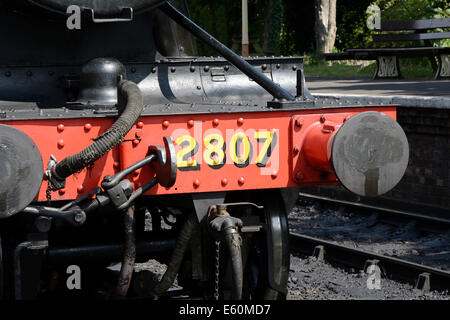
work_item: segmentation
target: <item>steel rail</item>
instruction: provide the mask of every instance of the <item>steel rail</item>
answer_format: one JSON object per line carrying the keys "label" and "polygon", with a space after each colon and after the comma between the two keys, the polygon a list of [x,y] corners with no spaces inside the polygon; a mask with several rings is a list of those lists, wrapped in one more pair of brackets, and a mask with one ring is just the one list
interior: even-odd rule
{"label": "steel rail", "polygon": [[299,193],[300,197],[310,200],[340,205],[352,207],[361,210],[369,210],[380,214],[380,220],[387,222],[405,223],[405,221],[416,221],[416,227],[422,230],[430,232],[447,232],[450,228],[450,220],[442,218],[434,217],[421,214],[398,210],[394,209],[363,204],[356,202],[335,199],[304,193]]}
{"label": "steel rail", "polygon": [[290,246],[293,251],[302,253],[306,255],[313,255],[315,249],[319,246],[323,246],[325,260],[338,263],[338,264],[363,270],[367,264],[369,260],[379,260],[378,265],[388,279],[406,282],[415,284],[419,276],[424,273],[430,274],[430,290],[450,290],[450,272],[443,270],[400,259],[388,256],[378,254],[337,244],[332,242],[312,237],[295,233],[290,233]]}

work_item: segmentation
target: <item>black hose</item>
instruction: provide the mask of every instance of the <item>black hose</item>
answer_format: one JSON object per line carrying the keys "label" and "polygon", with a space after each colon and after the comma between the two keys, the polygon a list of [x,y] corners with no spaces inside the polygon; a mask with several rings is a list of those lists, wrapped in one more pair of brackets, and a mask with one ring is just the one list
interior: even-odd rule
{"label": "black hose", "polygon": [[119,84],[118,95],[119,101],[123,100],[127,102],[124,111],[113,125],[103,134],[95,139],[95,142],[77,154],[70,156],[57,163],[53,169],[53,174],[57,179],[62,181],[74,173],[79,171],[96,161],[117,145],[131,129],[141,114],[143,109],[143,99],[141,91],[136,84],[130,81],[123,81]]}
{"label": "black hose", "polygon": [[232,298],[235,300],[242,300],[243,278],[243,270],[241,250],[241,238],[238,232],[232,232],[225,235],[225,241],[227,246],[230,253],[231,263],[232,269],[233,289],[233,293]]}
{"label": "black hose", "polygon": [[194,213],[189,216],[189,217],[179,234],[176,244],[166,271],[163,276],[161,280],[152,290],[152,295],[156,298],[158,297],[169,289],[173,283],[178,272],[186,250],[193,233],[199,225],[196,214]]}
{"label": "black hose", "polygon": [[135,230],[135,220],[134,216],[135,206],[133,205],[127,209],[124,215],[125,239],[123,258],[121,266],[120,273],[116,289],[116,294],[122,297],[125,297],[128,291],[133,273],[136,255]]}

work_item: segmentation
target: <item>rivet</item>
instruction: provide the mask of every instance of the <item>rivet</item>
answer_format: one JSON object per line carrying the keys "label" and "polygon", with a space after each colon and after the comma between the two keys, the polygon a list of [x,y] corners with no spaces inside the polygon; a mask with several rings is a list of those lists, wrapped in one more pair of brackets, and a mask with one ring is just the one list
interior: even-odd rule
{"label": "rivet", "polygon": [[60,195],[64,195],[66,191],[65,189],[61,189],[58,191]]}
{"label": "rivet", "polygon": [[195,179],[193,183],[193,185],[196,189],[197,188],[200,186],[200,182],[199,179]]}
{"label": "rivet", "polygon": [[197,88],[197,90],[201,90],[201,86],[199,85],[195,88]]}
{"label": "rivet", "polygon": [[193,127],[195,123],[194,124],[194,120],[190,119],[192,120],[188,120],[187,124],[189,127]]}
{"label": "rivet", "polygon": [[80,193],[82,193],[84,190],[84,186],[83,185],[79,185],[77,188],[77,192]]}
{"label": "rivet", "polygon": [[190,69],[191,72],[195,72],[196,70],[195,66],[191,66]]}
{"label": "rivet", "polygon": [[300,152],[299,146],[295,145],[293,148],[293,152],[295,156],[296,155]]}
{"label": "rivet", "polygon": [[244,124],[244,120],[241,116],[241,118],[238,118],[237,123],[239,126],[243,125]]}
{"label": "rivet", "polygon": [[297,171],[296,170],[295,175],[294,177],[296,181],[302,181],[304,179],[304,175],[301,171]]}
{"label": "rivet", "polygon": [[266,70],[267,69],[267,65],[265,64],[262,65],[262,70]]}
{"label": "rivet", "polygon": [[241,177],[238,179],[238,183],[241,185],[243,185],[245,182],[245,178],[243,177]]}
{"label": "rivet", "polygon": [[163,121],[162,125],[164,128],[168,128],[170,126],[170,122],[166,120],[164,121]]}
{"label": "rivet", "polygon": [[153,67],[152,69],[152,73],[156,73],[157,70],[156,67]]}
{"label": "rivet", "polygon": [[292,66],[292,70],[295,71],[297,70],[297,66],[293,65],[295,66]]}
{"label": "rivet", "polygon": [[326,120],[324,115],[321,115],[320,118],[320,122],[322,123],[326,122],[324,121]]}
{"label": "rivet", "polygon": [[64,139],[63,141],[62,139],[58,141],[57,144],[58,148],[63,148],[65,144]]}
{"label": "rivet", "polygon": [[282,65],[278,64],[276,66],[277,69],[281,68],[281,66]]}
{"label": "rivet", "polygon": [[11,75],[12,75],[10,71],[6,71],[5,74],[6,77],[11,77]]}
{"label": "rivet", "polygon": [[117,170],[120,168],[120,163],[117,161],[116,160],[113,164],[113,168]]}
{"label": "rivet", "polygon": [[218,126],[220,121],[219,122],[219,118],[218,120],[217,118],[213,120],[213,124],[214,126]]}
{"label": "rivet", "polygon": [[225,67],[224,65],[224,70],[227,71],[228,71],[230,67],[227,65]]}
{"label": "rivet", "polygon": [[137,138],[141,138],[142,137],[142,133],[143,132],[139,131],[135,133],[135,137]]}
{"label": "rivet", "polygon": [[138,139],[134,139],[133,141],[133,145],[136,146],[140,143],[140,140]]}
{"label": "rivet", "polygon": [[295,121],[295,126],[299,128],[301,128],[303,126],[304,122],[304,120],[300,118],[297,118]]}
{"label": "rivet", "polygon": [[141,121],[139,121],[140,122],[137,122],[136,126],[138,127],[136,128],[142,129],[144,125],[145,124]]}
{"label": "rivet", "polygon": [[88,132],[92,129],[92,125],[90,123],[86,123],[84,126],[84,130],[87,132]]}
{"label": "rivet", "polygon": [[208,67],[210,66],[205,66],[204,69],[205,72],[208,72],[210,68]]}
{"label": "rivet", "polygon": [[221,181],[222,186],[225,186],[229,183],[228,182],[227,178],[223,178]]}
{"label": "rivet", "polygon": [[176,70],[176,68],[175,67],[171,67],[171,69],[170,69],[173,74]]}
{"label": "rivet", "polygon": [[135,73],[136,72],[136,68],[134,67],[132,67],[131,70],[132,73]]}
{"label": "rivet", "polygon": [[64,125],[62,124],[58,124],[57,126],[57,130],[60,132],[64,131]]}
{"label": "rivet", "polygon": [[272,179],[276,179],[278,175],[278,171],[273,171],[271,174]]}

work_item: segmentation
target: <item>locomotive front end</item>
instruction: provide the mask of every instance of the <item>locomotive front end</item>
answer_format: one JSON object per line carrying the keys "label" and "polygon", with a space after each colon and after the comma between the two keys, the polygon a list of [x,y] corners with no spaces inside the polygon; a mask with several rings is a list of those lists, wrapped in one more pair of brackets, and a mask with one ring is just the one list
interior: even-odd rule
{"label": "locomotive front end", "polygon": [[[396,121],[396,106],[344,105],[311,97],[305,84],[302,57],[256,57],[243,59],[219,42],[188,18],[186,2],[149,0],[99,1],[26,0],[2,5],[0,24],[9,24],[13,34],[0,30],[6,40],[18,43],[17,47],[10,46],[1,52],[0,105],[0,168],[2,172],[0,191],[0,260],[1,294],[8,299],[50,298],[59,295],[105,295],[109,297],[164,297],[176,278],[184,293],[208,299],[276,299],[286,297],[289,259],[287,214],[300,186],[340,184],[360,196],[378,196],[391,190],[400,181],[408,165],[409,149],[405,134]],[[146,272],[135,268],[136,262],[146,262],[151,258],[167,264],[167,270],[159,283],[148,278]],[[74,265],[83,270],[83,284],[78,291],[65,288],[66,268]],[[215,49],[223,58],[197,57],[194,36]],[[111,272],[110,264],[121,262],[120,271]]]}

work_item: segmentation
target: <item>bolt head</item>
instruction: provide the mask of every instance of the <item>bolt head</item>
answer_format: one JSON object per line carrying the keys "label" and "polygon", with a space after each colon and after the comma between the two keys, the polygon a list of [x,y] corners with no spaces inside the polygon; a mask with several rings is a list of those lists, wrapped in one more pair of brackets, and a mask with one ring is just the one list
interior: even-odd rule
{"label": "bolt head", "polygon": [[78,215],[77,213],[74,217],[75,222],[79,223],[83,222],[84,218],[84,215],[80,213]]}
{"label": "bolt head", "polygon": [[301,171],[297,171],[296,173],[295,171],[295,175],[294,177],[297,182],[299,182],[303,180],[304,179],[304,175]]}
{"label": "bolt head", "polygon": [[300,118],[296,118],[298,119],[295,119],[295,125],[297,128],[301,128],[303,126],[304,122],[304,120]]}
{"label": "bolt head", "polygon": [[88,132],[92,129],[92,125],[90,123],[86,123],[84,126],[84,130],[87,132]]}

